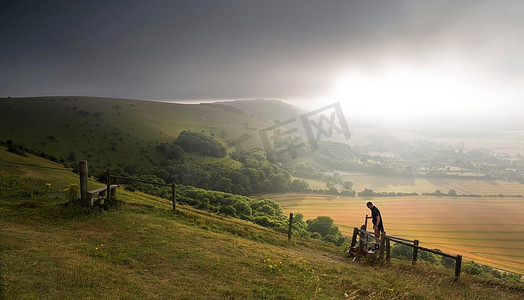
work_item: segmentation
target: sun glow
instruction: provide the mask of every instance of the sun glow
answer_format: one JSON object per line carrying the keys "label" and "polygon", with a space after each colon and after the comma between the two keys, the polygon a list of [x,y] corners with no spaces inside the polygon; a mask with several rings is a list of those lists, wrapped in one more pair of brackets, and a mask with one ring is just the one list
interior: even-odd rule
{"label": "sun glow", "polygon": [[499,112],[507,108],[501,103],[511,98],[512,89],[505,86],[500,86],[496,82],[469,69],[458,66],[454,67],[445,66],[419,67],[396,64],[384,68],[369,70],[364,70],[360,68],[349,68],[337,75],[327,95],[323,98],[323,102],[339,102],[343,104],[345,110],[368,117],[393,118],[425,119],[444,116],[472,118]]}

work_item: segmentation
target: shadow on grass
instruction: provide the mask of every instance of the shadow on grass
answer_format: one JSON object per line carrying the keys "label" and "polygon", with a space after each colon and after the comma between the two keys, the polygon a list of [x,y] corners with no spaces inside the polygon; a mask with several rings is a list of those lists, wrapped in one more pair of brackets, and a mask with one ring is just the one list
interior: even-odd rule
{"label": "shadow on grass", "polygon": [[125,204],[123,201],[113,199],[109,201],[105,200],[104,204],[99,205],[89,206],[79,200],[70,201],[63,204],[59,204],[45,207],[46,216],[58,219],[74,219],[100,215],[105,212],[114,211],[121,209]]}

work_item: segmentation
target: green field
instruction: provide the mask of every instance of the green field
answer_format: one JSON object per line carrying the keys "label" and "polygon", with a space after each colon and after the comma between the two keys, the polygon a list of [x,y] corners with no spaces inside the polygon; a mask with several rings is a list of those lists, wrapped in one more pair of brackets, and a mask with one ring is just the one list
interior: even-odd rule
{"label": "green field", "polygon": [[[522,274],[524,273],[524,199],[508,197],[503,198],[491,197],[464,197],[456,198],[448,197],[416,196],[414,197],[376,198],[372,200],[382,213],[387,233],[393,235],[407,238],[420,240],[422,246],[430,248],[437,248],[451,254],[461,254],[466,259]],[[300,212],[307,218],[313,218],[323,215],[332,217],[343,233],[350,236],[354,227],[360,227],[364,222],[365,215],[370,213],[365,204],[370,199],[358,198],[348,198],[335,196],[287,194],[288,195],[274,195],[271,199],[280,202],[286,213],[295,212]]]}

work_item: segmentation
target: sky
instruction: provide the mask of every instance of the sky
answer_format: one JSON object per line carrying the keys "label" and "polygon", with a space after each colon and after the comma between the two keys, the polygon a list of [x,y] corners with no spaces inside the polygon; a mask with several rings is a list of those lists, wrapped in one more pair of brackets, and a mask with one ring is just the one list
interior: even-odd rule
{"label": "sky", "polygon": [[77,0],[51,1],[31,1],[1,0],[0,8],[0,97],[50,96],[64,95],[110,97],[155,100],[176,100],[279,99],[311,109],[337,101],[353,117],[423,120],[443,116],[469,119],[519,119],[524,108],[524,1],[513,0],[475,1],[372,0],[352,1],[198,1],[118,1]]}

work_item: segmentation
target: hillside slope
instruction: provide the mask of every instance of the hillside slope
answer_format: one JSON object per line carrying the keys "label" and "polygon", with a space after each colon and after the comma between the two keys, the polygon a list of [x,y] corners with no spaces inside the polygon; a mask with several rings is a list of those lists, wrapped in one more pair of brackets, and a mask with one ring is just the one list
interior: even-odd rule
{"label": "hillside slope", "polygon": [[[395,260],[384,266],[352,262],[345,257],[342,248],[296,237],[289,244],[286,236],[247,222],[206,213],[182,205],[174,214],[168,201],[118,188],[118,199],[126,203],[118,209],[86,212],[65,205],[64,189],[72,183],[78,182],[78,175],[68,171],[27,166],[33,165],[57,168],[61,166],[30,155],[26,158],[9,153],[0,147],[0,243],[1,299],[69,299],[106,298],[138,299],[142,298],[165,299],[357,299],[365,298],[386,299],[523,299],[524,290],[522,286],[483,279],[463,274],[459,281],[454,281],[450,271],[421,264],[415,266]],[[90,180],[90,188],[101,184]]]}
{"label": "hillside slope", "polygon": [[[36,150],[40,150],[71,162],[84,159],[90,160],[92,167],[100,168],[124,166],[131,162],[135,165],[148,168],[159,164],[162,160],[161,155],[155,150],[155,146],[164,142],[173,142],[182,130],[201,132],[213,137],[225,145],[231,144],[246,132],[254,132],[271,124],[234,107],[220,104],[178,104],[136,100],[86,97],[38,97],[36,98],[0,98],[0,140],[5,141],[10,140]],[[256,146],[257,139],[253,139],[243,146]]]}

